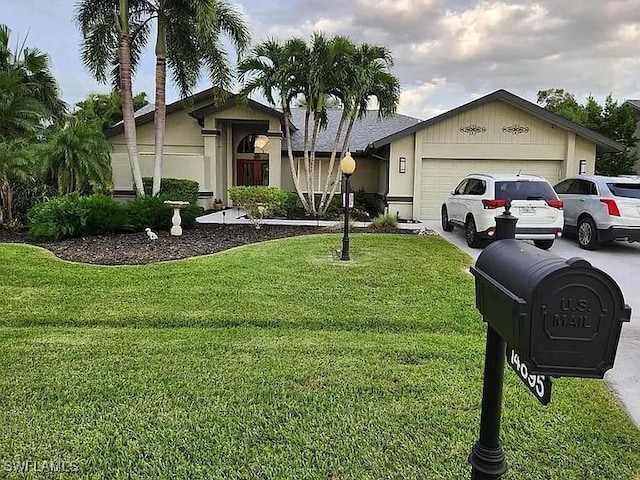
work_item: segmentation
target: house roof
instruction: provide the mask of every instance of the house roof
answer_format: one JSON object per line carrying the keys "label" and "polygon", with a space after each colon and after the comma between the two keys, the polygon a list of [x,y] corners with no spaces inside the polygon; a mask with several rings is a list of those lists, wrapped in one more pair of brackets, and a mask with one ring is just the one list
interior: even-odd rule
{"label": "house roof", "polygon": [[602,152],[619,152],[624,151],[625,147],[619,143],[556,114],[509,92],[501,89],[437,116],[396,132],[373,142],[369,145],[369,149],[377,149],[401,138],[475,108],[496,101],[500,101],[529,114],[566,130],[574,133],[595,143],[598,150]]}
{"label": "house roof", "polygon": [[640,111],[640,100],[626,100],[626,103],[628,103],[634,107],[635,107],[635,109]]}
{"label": "house roof", "polygon": [[[210,98],[212,103],[203,107],[193,110],[188,114],[200,121],[206,116],[217,111],[220,111],[240,103],[240,97],[235,94],[230,94],[225,100],[223,104],[216,104],[213,102],[215,89],[210,88],[194,94],[190,97],[166,105],[166,115],[184,109],[185,105],[200,103]],[[135,112],[134,116],[136,126],[148,123],[153,122],[155,115],[155,108],[154,104],[148,104]],[[247,103],[249,107],[279,118],[281,122],[284,120],[283,113],[279,111],[249,99],[248,98]],[[121,133],[124,131],[124,123],[121,121],[105,130],[104,134],[108,138]],[[294,131],[296,126],[291,125]]]}
{"label": "house roof", "polygon": [[[398,132],[419,123],[419,119],[399,114],[386,118],[378,118],[378,110],[370,110],[364,118],[355,121],[352,130],[348,147],[351,152],[364,152],[370,144],[392,132]],[[331,152],[342,112],[340,109],[331,109],[327,110],[328,118],[328,124],[326,129],[320,131],[317,142],[316,152]],[[297,152],[302,151],[304,147],[304,124],[305,108],[292,108],[292,120],[299,130],[291,135],[292,149]],[[338,146],[338,153],[342,148],[341,142]],[[283,141],[283,151],[285,146]],[[347,126],[343,127],[346,131]]]}

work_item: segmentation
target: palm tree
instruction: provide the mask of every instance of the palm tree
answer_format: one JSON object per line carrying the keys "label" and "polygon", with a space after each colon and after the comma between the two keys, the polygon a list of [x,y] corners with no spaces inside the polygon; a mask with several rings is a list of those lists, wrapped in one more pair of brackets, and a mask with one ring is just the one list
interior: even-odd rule
{"label": "palm tree", "polygon": [[55,121],[66,111],[65,103],[59,99],[59,90],[56,82],[50,72],[48,56],[38,50],[24,47],[24,43],[17,51],[13,52],[9,47],[10,31],[6,25],[0,25],[0,141],[21,137],[34,134],[43,127],[45,122]]}
{"label": "palm tree", "polygon": [[386,118],[392,116],[396,113],[400,97],[400,84],[398,78],[388,70],[393,66],[393,58],[389,49],[383,46],[366,44],[358,45],[349,60],[349,68],[341,71],[345,76],[343,80],[339,82],[343,87],[341,91],[336,93],[344,104],[343,112],[331,155],[329,170],[319,208],[320,214],[324,214],[335,194],[340,174],[339,168],[337,170],[327,198],[325,195],[329,188],[338,143],[344,124],[348,122],[347,128],[343,141],[341,151],[343,155],[348,149],[352,128],[357,118],[362,118],[366,116],[371,98],[376,98],[378,105],[378,118]]}
{"label": "palm tree", "polygon": [[132,76],[140,56],[140,47],[148,37],[150,29],[148,23],[141,20],[141,5],[146,2],[139,0],[131,0],[131,9],[129,0],[83,0],[77,5],[76,20],[83,34],[82,58],[85,65],[99,82],[106,83],[108,77],[121,92],[124,130],[132,173],[137,194],[144,197],[144,191],[139,163],[133,104],[132,85]]}
{"label": "palm tree", "polygon": [[249,32],[239,12],[223,0],[148,0],[140,3],[141,13],[147,21],[155,19],[157,23],[157,34],[155,48],[156,59],[155,122],[155,151],[152,195],[157,195],[160,189],[164,141],[165,137],[166,97],[166,73],[168,65],[182,98],[189,96],[201,75],[203,66],[208,72],[212,85],[218,87],[217,92],[228,91],[232,84],[233,74],[227,54],[220,44],[221,36],[225,35],[232,43],[239,55],[247,48],[250,40]]}
{"label": "palm tree", "polygon": [[291,38],[283,44],[274,39],[267,40],[255,46],[247,57],[239,64],[238,69],[241,78],[244,84],[240,94],[244,98],[255,92],[262,93],[269,103],[279,106],[283,112],[283,123],[290,169],[296,191],[305,211],[310,212],[310,204],[303,193],[300,181],[300,173],[294,160],[292,148],[290,123],[291,115],[291,104],[294,98],[304,92],[307,75],[304,74],[309,56],[309,52],[305,41],[300,38]]}
{"label": "palm tree", "polygon": [[101,131],[96,124],[80,122],[72,117],[65,126],[56,131],[42,148],[42,153],[45,163],[45,170],[49,171],[56,180],[59,193],[68,193],[75,192],[82,193],[87,191],[92,187],[103,187],[110,182],[112,174],[110,156],[111,147]]}
{"label": "palm tree", "polygon": [[26,48],[23,43],[15,52],[9,48],[10,32],[7,26],[0,24],[0,225],[7,219],[11,225],[13,221],[13,181],[28,178],[34,167],[32,145],[36,140],[38,135],[44,132],[46,124],[54,122],[65,112],[65,104],[60,100],[58,86],[50,72],[48,56],[35,49]]}

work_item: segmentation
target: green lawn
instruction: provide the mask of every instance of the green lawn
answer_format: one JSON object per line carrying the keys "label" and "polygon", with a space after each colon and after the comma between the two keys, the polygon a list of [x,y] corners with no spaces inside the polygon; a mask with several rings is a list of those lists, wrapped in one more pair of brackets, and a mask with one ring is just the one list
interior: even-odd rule
{"label": "green lawn", "polygon": [[[103,478],[452,479],[469,478],[468,454],[478,432],[485,328],[473,304],[473,279],[468,272],[469,258],[437,237],[357,234],[352,237],[352,263],[334,261],[331,254],[340,243],[339,235],[300,237],[241,248],[205,258],[140,267],[99,267],[65,263],[32,246],[0,245],[0,478],[26,478],[13,470],[23,461],[65,463],[67,473],[32,472],[28,478]],[[509,370],[506,374],[502,437],[509,467],[504,479],[640,479],[640,433],[600,380],[556,379],[551,405],[542,408]]]}

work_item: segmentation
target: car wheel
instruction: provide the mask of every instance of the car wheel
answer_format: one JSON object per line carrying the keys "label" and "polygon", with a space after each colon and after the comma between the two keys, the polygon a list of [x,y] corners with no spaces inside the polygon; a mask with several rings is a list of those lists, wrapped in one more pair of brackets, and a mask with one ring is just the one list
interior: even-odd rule
{"label": "car wheel", "polygon": [[579,220],[577,228],[577,241],[580,248],[588,250],[595,250],[600,246],[597,237],[597,229],[595,224],[590,217],[584,217]]}
{"label": "car wheel", "polygon": [[469,247],[474,248],[482,248],[482,243],[478,237],[478,231],[477,233],[475,222],[472,216],[469,216],[465,224],[465,234],[467,243]]}
{"label": "car wheel", "polygon": [[554,240],[534,240],[534,245],[539,248],[543,250],[547,250],[551,248],[554,243]]}
{"label": "car wheel", "polygon": [[444,231],[449,232],[453,230],[454,229],[454,225],[450,222],[449,221],[447,209],[445,205],[443,205],[441,211],[441,216],[442,228]]}

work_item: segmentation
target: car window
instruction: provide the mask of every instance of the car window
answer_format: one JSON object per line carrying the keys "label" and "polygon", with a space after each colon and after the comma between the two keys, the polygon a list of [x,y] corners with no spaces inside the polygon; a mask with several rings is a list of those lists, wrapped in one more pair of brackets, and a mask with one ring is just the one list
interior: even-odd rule
{"label": "car window", "polygon": [[559,194],[565,194],[570,193],[570,190],[573,186],[576,181],[576,180],[572,179],[568,179],[561,182],[554,187],[554,190]]}
{"label": "car window", "polygon": [[622,183],[607,183],[607,185],[613,194],[614,196],[632,198],[640,198],[640,183],[630,183],[626,184]]}
{"label": "car window", "polygon": [[597,195],[597,191],[595,183],[591,181],[585,180],[577,180],[569,193],[577,194],[582,195]]}
{"label": "car window", "polygon": [[486,182],[483,180],[472,178],[468,182],[464,190],[464,195],[483,195],[486,191]]}
{"label": "car window", "polygon": [[496,182],[496,199],[505,200],[508,198],[512,200],[534,200],[539,199],[543,200],[550,199],[558,199],[552,187],[547,182],[539,181],[504,181],[502,182]]}
{"label": "car window", "polygon": [[454,195],[461,195],[464,190],[466,186],[469,181],[469,179],[464,179],[456,188],[454,191]]}

